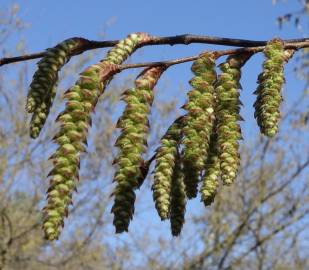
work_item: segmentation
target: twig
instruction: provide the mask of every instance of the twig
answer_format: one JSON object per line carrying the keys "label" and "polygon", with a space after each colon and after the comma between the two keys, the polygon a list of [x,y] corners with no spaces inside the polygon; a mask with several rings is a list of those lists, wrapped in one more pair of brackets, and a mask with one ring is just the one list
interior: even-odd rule
{"label": "twig", "polygon": [[[159,66],[164,66],[169,67],[173,65],[189,62],[196,60],[200,57],[200,55],[206,52],[206,50],[198,55],[191,56],[172,60],[163,61],[149,62],[130,64],[124,64],[120,66],[119,67],[120,72],[122,70],[134,68],[148,67]],[[251,47],[235,49],[217,51],[213,51],[214,55],[215,53],[216,58],[227,55],[246,53],[255,53],[263,51],[264,47],[266,46],[260,46],[256,47]],[[309,47],[309,41],[305,41],[307,42],[295,43],[296,44],[290,43],[286,43],[285,48],[286,49],[293,49],[298,50],[305,47]]]}

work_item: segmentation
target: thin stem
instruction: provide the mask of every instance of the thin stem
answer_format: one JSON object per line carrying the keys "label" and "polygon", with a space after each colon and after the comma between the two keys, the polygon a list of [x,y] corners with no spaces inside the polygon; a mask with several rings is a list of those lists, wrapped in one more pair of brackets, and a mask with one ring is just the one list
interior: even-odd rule
{"label": "thin stem", "polygon": [[[128,64],[124,64],[120,66],[119,67],[120,72],[122,70],[134,68],[148,67],[159,66],[163,66],[170,67],[170,66],[192,61],[197,60],[200,56],[202,54],[206,52],[206,51],[205,51],[197,55],[171,60],[164,61],[148,62],[140,63]],[[257,47],[249,47],[245,48],[233,49],[217,51],[213,51],[214,55],[215,53],[216,58],[227,55],[246,53],[257,53],[262,51],[266,47],[264,46],[259,46]],[[285,48],[286,49],[293,49],[297,50],[305,47],[309,47],[309,41],[305,41],[307,42],[294,43],[296,44],[290,43],[286,43]],[[211,52],[212,51],[208,51],[207,52]]]}

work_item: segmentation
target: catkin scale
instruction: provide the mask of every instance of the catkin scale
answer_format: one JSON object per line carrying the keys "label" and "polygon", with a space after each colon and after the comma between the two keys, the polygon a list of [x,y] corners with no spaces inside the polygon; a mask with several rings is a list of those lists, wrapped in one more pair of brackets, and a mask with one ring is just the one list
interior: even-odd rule
{"label": "catkin scale", "polygon": [[139,43],[148,38],[148,34],[141,33],[130,35],[125,39],[117,44],[114,48],[109,51],[105,59],[98,63],[89,67],[81,73],[81,75],[75,85],[68,90],[65,94],[67,100],[65,110],[57,117],[57,121],[60,122],[60,129],[54,138],[55,141],[59,146],[50,159],[53,161],[54,167],[49,175],[50,179],[50,185],[47,196],[48,200],[46,205],[43,210],[44,215],[43,226],[46,239],[51,240],[58,239],[62,227],[64,223],[64,219],[67,215],[69,205],[72,201],[72,193],[76,188],[76,184],[79,178],[79,166],[80,154],[85,151],[85,145],[88,129],[91,124],[91,114],[96,104],[98,99],[113,76],[117,71],[115,65],[120,64],[137,48]]}
{"label": "catkin scale", "polygon": [[113,223],[116,229],[116,233],[120,233],[128,230],[129,223],[133,216],[134,210],[135,194],[135,190],[140,187],[140,179],[143,174],[141,168],[144,162],[142,155],[146,151],[147,143],[146,141],[149,127],[148,117],[153,100],[153,89],[162,74],[166,68],[161,66],[148,68],[143,71],[138,77],[135,82],[135,88],[126,91],[123,95],[123,99],[126,103],[126,107],[116,126],[121,129],[121,134],[117,139],[115,144],[119,149],[119,153],[114,163],[117,167],[114,178],[116,185],[115,189],[113,193],[114,197],[114,203],[111,211],[114,215]]}
{"label": "catkin scale", "polygon": [[188,101],[183,108],[188,112],[184,119],[183,134],[183,138],[182,142],[184,146],[183,162],[184,166],[184,181],[186,188],[186,194],[189,199],[196,197],[198,189],[198,184],[200,175],[204,167],[205,160],[207,156],[208,146],[214,118],[214,84],[216,80],[215,61],[214,55],[210,53],[202,54],[199,59],[194,62],[191,69],[195,76],[195,77],[189,81],[193,88],[188,94]]}

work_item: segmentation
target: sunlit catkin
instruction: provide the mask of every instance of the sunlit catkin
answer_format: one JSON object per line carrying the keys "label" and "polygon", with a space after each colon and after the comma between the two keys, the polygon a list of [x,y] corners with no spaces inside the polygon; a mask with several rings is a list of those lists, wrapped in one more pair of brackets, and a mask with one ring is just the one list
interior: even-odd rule
{"label": "sunlit catkin", "polygon": [[88,129],[91,124],[91,115],[100,96],[113,75],[118,71],[115,65],[120,64],[138,47],[139,43],[148,38],[147,34],[139,33],[141,34],[132,34],[122,41],[109,51],[106,58],[97,64],[91,66],[82,72],[78,81],[66,92],[64,96],[67,100],[65,110],[58,116],[57,121],[60,122],[60,129],[54,138],[55,141],[59,146],[55,153],[51,156],[54,166],[50,174],[50,185],[47,195],[48,201],[44,211],[44,217],[43,228],[45,233],[45,237],[49,240],[59,239],[61,228],[64,224],[64,219],[68,212],[68,207],[72,200],[72,194],[76,186],[79,175],[80,154],[85,151],[85,145],[87,138]]}
{"label": "sunlit catkin", "polygon": [[258,77],[258,87],[254,94],[256,94],[257,98],[254,104],[255,110],[254,115],[260,128],[261,133],[269,137],[273,137],[278,131],[280,115],[280,107],[282,100],[282,88],[285,80],[284,77],[284,65],[293,54],[292,50],[285,51],[283,41],[279,39],[274,39],[268,42],[264,50],[265,60],[263,63],[263,72]]}
{"label": "sunlit catkin", "polygon": [[262,133],[267,136],[272,137],[277,133],[278,129],[278,124],[280,116],[280,105],[282,101],[281,89],[284,83],[284,46],[283,42],[279,39],[274,39],[268,42],[264,50],[264,54],[266,58],[263,64],[263,71],[258,77],[258,83],[259,85],[256,91],[254,92],[257,96],[256,102],[254,103],[255,111],[255,116],[261,132]]}
{"label": "sunlit catkin", "polygon": [[198,184],[200,175],[204,167],[209,145],[210,134],[211,134],[214,117],[214,84],[216,80],[215,61],[214,55],[210,53],[202,54],[199,59],[194,62],[191,69],[195,76],[191,79],[190,83],[193,88],[188,94],[188,101],[183,108],[188,112],[184,119],[183,136],[184,154],[183,158],[184,170],[184,180],[186,188],[186,194],[189,199],[196,197],[198,189]]}
{"label": "sunlit catkin", "polygon": [[221,70],[216,87],[217,102],[216,109],[217,129],[221,176],[224,185],[230,185],[235,180],[240,162],[239,149],[239,144],[238,140],[242,139],[241,130],[238,121],[241,119],[240,114],[240,107],[241,103],[239,97],[240,95],[239,90],[240,88],[241,68],[249,58],[252,55],[247,53],[246,54],[232,55],[228,57],[225,63],[219,65]]}
{"label": "sunlit catkin", "polygon": [[113,223],[116,229],[116,233],[120,233],[128,230],[129,223],[133,216],[134,211],[135,191],[139,186],[139,180],[142,175],[141,167],[144,162],[142,156],[146,149],[147,143],[147,138],[149,126],[148,118],[154,97],[153,89],[166,67],[150,67],[143,71],[138,77],[135,82],[135,87],[126,91],[123,96],[123,99],[126,103],[126,107],[116,126],[121,129],[121,134],[118,138],[115,144],[119,149],[119,153],[114,162],[117,166],[114,178],[116,185],[115,189],[113,193],[114,197],[114,204],[111,211],[114,215]]}
{"label": "sunlit catkin", "polygon": [[156,163],[154,171],[154,182],[152,186],[153,193],[153,197],[157,211],[162,221],[169,217],[170,210],[171,196],[172,178],[174,171],[175,167],[177,168],[176,162],[177,150],[181,139],[182,131],[181,133],[182,123],[183,117],[180,117],[170,126],[165,134],[160,141],[160,145],[156,151],[155,157]]}

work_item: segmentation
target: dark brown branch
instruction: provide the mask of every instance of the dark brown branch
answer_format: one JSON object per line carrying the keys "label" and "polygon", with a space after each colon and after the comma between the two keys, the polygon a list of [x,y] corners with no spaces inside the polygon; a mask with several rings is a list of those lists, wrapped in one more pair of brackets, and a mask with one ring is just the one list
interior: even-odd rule
{"label": "dark brown branch", "polygon": [[[118,41],[92,41],[82,38],[75,38],[80,40],[80,46],[76,49],[73,51],[72,56],[81,54],[86,51],[94,49],[107,47],[111,47],[117,44]],[[7,64],[24,61],[31,60],[39,58],[44,57],[46,53],[47,52],[43,51],[37,53],[29,54],[13,57],[1,58],[0,61],[0,66]]]}
{"label": "dark brown branch", "polygon": [[[229,38],[225,38],[209,36],[194,35],[188,34],[173,36],[165,37],[156,37],[154,36],[140,45],[140,47],[154,45],[174,45],[181,44],[186,45],[194,43],[207,44],[220,45],[242,47],[250,47],[265,46],[268,41],[260,41],[240,39]],[[81,45],[72,55],[77,55],[89,50],[100,48],[104,48],[113,46],[118,43],[118,40],[104,41],[93,41],[81,38],[79,39],[83,40]],[[13,57],[0,58],[0,66],[7,64],[40,58],[45,55],[45,51],[41,52],[30,54]],[[293,45],[297,44],[302,43],[306,44],[305,47],[309,47],[309,40],[305,38],[306,39],[295,39],[285,40],[285,43]]]}

